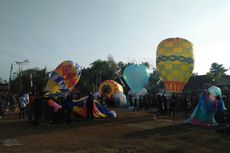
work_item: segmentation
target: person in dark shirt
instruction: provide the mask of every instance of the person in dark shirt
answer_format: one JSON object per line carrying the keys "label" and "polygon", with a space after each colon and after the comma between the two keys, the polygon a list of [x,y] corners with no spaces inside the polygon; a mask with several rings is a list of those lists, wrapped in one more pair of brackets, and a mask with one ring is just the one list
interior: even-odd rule
{"label": "person in dark shirt", "polygon": [[73,98],[71,97],[73,97],[71,94],[67,96],[65,102],[66,117],[65,122],[67,123],[71,123],[72,121],[71,117],[72,109],[73,109],[72,102]]}
{"label": "person in dark shirt", "polygon": [[139,109],[142,109],[144,104],[143,97],[141,94],[139,97]]}
{"label": "person in dark shirt", "polygon": [[94,102],[94,98],[92,92],[90,92],[87,99],[86,103],[87,113],[87,119],[89,119],[93,120],[94,118],[93,112]]}
{"label": "person in dark shirt", "polygon": [[132,95],[128,95],[130,96],[127,98],[129,98],[129,102],[130,106],[133,106]]}
{"label": "person in dark shirt", "polygon": [[134,102],[134,106],[133,111],[137,111],[137,97],[135,97]]}
{"label": "person in dark shirt", "polygon": [[171,116],[171,112],[174,119],[175,118],[176,108],[176,104],[177,98],[175,94],[173,94],[170,100],[170,103],[169,108],[170,106],[169,116]]}
{"label": "person in dark shirt", "polygon": [[164,108],[163,110],[163,114],[167,115],[168,111],[168,103],[165,95],[163,93],[162,98],[163,109]]}
{"label": "person in dark shirt", "polygon": [[33,102],[34,112],[34,123],[35,125],[39,125],[41,123],[42,117],[42,94],[40,93],[37,95],[35,95],[34,104]]}
{"label": "person in dark shirt", "polygon": [[31,122],[32,122],[34,115],[34,109],[33,104],[35,99],[35,95],[36,95],[34,92],[30,94],[32,95],[29,96],[29,102],[27,106],[28,108],[28,121]]}
{"label": "person in dark shirt", "polygon": [[150,95],[146,94],[148,95],[145,95],[145,98],[144,96],[146,103],[145,109],[148,110],[151,102],[150,101]]}

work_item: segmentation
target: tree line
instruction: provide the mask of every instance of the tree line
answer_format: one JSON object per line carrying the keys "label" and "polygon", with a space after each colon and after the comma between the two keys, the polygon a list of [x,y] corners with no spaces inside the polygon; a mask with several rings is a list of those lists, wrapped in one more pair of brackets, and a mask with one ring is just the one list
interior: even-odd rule
{"label": "tree line", "polygon": [[[91,63],[89,67],[83,68],[81,77],[76,87],[78,90],[87,92],[90,91],[97,91],[99,86],[102,81],[107,80],[114,80],[118,82],[124,86],[124,87],[129,88],[125,82],[122,77],[124,69],[129,65],[134,63],[125,63],[121,61],[116,62],[112,56],[108,56],[106,60],[98,59]],[[39,92],[43,91],[49,78],[49,73],[46,68],[41,68],[34,68],[28,69],[21,72],[21,76],[17,73],[13,76],[10,82],[10,92],[15,93],[19,93],[24,91],[29,92],[35,91]],[[224,68],[222,64],[214,63],[211,66],[210,70],[207,74],[208,78],[209,78],[211,83],[216,83],[224,74],[225,76],[228,69]],[[160,77],[158,71],[154,68],[152,68],[149,83],[146,88],[153,91],[158,90],[158,88],[164,86],[160,83]],[[150,68],[150,63],[146,62],[141,63]],[[4,82],[0,77],[0,83],[7,82],[6,79]]]}

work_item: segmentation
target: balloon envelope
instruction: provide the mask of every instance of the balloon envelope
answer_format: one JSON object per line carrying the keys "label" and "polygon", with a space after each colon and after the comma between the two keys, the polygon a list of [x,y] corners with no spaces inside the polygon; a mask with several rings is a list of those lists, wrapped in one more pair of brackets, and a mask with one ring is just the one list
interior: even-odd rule
{"label": "balloon envelope", "polygon": [[51,73],[48,81],[46,86],[46,90],[47,90],[51,93],[66,93],[72,91],[72,90],[78,82],[80,78],[82,70],[80,66],[78,64],[71,61],[64,61],[52,72]]}
{"label": "balloon envelope", "polygon": [[112,98],[112,96],[116,93],[121,92],[119,93],[123,93],[123,87],[118,83],[112,80],[107,80],[103,82],[102,82],[100,86],[99,85],[99,90],[100,94],[106,97],[107,98]]}
{"label": "balloon envelope", "polygon": [[209,95],[210,94],[214,96],[220,96],[221,98],[222,92],[221,94],[221,89],[220,88],[215,86],[210,86],[212,87],[208,88]]}
{"label": "balloon envelope", "polygon": [[127,100],[126,96],[122,93],[118,93],[114,94],[113,98],[114,96],[115,105],[118,107],[123,107],[127,106]]}
{"label": "balloon envelope", "polygon": [[148,68],[145,65],[141,64],[134,64],[130,65],[125,68],[123,76],[126,82],[132,91],[135,93],[139,92],[148,82],[150,76],[150,72]]}
{"label": "balloon envelope", "polygon": [[180,93],[189,79],[193,71],[194,65],[193,51],[193,47],[192,43],[185,39],[181,38],[169,38],[167,39],[166,39],[161,42],[160,43],[157,48],[157,61],[156,59],[157,70],[159,71],[161,79],[163,80],[165,87],[168,92],[176,92]]}
{"label": "balloon envelope", "polygon": [[54,101],[50,99],[49,98],[48,103],[49,106],[54,108],[54,112],[56,112],[63,107]]}

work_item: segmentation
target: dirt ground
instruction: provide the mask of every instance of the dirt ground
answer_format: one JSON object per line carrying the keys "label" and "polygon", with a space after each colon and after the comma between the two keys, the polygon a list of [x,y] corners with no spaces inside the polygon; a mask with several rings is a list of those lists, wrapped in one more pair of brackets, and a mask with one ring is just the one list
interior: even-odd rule
{"label": "dirt ground", "polygon": [[57,124],[49,126],[50,127],[40,126],[36,127],[26,122],[26,121],[17,119],[16,114],[7,114],[4,120],[0,120],[0,142],[7,139],[15,139],[23,145],[11,147],[6,147],[0,144],[0,153],[9,153],[13,152],[22,153],[100,153],[130,153],[134,152],[157,153],[230,153],[230,135],[216,133],[215,128],[208,128],[196,127],[184,124],[183,123],[183,118],[181,117],[174,120],[165,117],[161,117],[156,121],[154,121],[151,114],[145,111],[135,112],[130,112],[123,110],[116,110],[117,114],[117,119],[100,119],[92,121],[78,120],[71,124]]}

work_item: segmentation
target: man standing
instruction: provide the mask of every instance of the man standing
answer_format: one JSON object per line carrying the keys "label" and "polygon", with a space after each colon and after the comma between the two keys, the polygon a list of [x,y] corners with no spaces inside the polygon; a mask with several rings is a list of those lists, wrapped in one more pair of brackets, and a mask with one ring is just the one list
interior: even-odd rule
{"label": "man standing", "polygon": [[71,94],[67,95],[67,96],[65,100],[65,106],[64,107],[66,115],[65,120],[65,121],[67,124],[72,122],[71,116],[72,110],[73,109],[72,102],[73,99],[72,96],[73,98],[72,94]]}
{"label": "man standing", "polygon": [[173,118],[175,118],[176,110],[176,106],[177,98],[175,94],[173,94],[170,100],[169,108],[170,107],[169,115],[170,117],[172,113]]}
{"label": "man standing", "polygon": [[87,118],[93,120],[94,118],[93,112],[94,102],[94,98],[92,92],[90,92],[88,97],[87,100],[86,104],[87,112]]}

